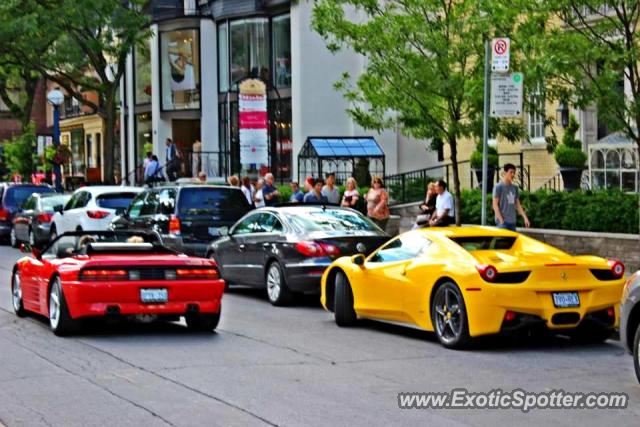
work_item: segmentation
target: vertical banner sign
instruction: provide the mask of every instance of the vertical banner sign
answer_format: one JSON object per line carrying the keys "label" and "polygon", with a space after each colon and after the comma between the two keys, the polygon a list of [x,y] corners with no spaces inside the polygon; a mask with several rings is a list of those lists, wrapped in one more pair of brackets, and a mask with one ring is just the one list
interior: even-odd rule
{"label": "vertical banner sign", "polygon": [[266,85],[260,80],[256,79],[247,79],[240,84],[239,91],[239,127],[240,149],[240,160],[242,165],[255,164],[268,164],[268,126],[267,103]]}
{"label": "vertical banner sign", "polygon": [[499,72],[508,72],[510,63],[510,38],[497,38],[492,40],[491,46],[492,48],[492,71]]}

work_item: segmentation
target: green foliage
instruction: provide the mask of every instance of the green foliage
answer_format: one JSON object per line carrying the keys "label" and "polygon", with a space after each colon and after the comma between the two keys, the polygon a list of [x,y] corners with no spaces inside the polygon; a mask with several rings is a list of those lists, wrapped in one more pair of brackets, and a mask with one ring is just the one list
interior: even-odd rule
{"label": "green foliage", "polygon": [[9,174],[16,172],[24,177],[29,177],[33,171],[34,159],[34,149],[36,142],[34,123],[30,123],[26,128],[22,135],[5,142],[3,154],[5,164],[9,171]]}
{"label": "green foliage", "polygon": [[554,131],[547,142],[547,150],[554,153],[554,158],[560,167],[577,168],[583,168],[588,156],[582,150],[582,142],[575,137],[579,129],[579,125],[574,115],[570,115],[569,123],[564,133],[561,144],[558,144],[556,135]]}
{"label": "green foliage", "polygon": [[151,143],[146,143],[143,145],[143,149],[145,154],[149,152],[153,152],[153,144]]}
{"label": "green foliage", "polygon": [[[470,160],[470,164],[473,169],[482,169],[483,151],[483,145],[482,140],[476,144],[476,149],[471,155]],[[499,164],[499,160],[498,153],[496,148],[492,146],[488,146],[488,166],[491,168],[497,168]]]}
{"label": "green foliage", "polygon": [[563,167],[574,168],[583,168],[587,159],[587,155],[580,149],[573,148],[569,147],[564,144],[560,144],[556,149],[554,153],[554,157],[559,166]]}
{"label": "green foliage", "polygon": [[[551,192],[540,190],[534,192],[520,192],[521,202],[534,228],[638,234],[639,230],[639,222],[638,195],[628,194],[617,191],[595,191]],[[481,192],[477,190],[464,190],[462,194],[462,205],[461,214],[463,223],[470,224],[480,224],[481,214]],[[491,196],[487,201],[488,222],[493,225],[493,217],[491,205]],[[519,226],[523,226],[522,218],[518,216]]]}

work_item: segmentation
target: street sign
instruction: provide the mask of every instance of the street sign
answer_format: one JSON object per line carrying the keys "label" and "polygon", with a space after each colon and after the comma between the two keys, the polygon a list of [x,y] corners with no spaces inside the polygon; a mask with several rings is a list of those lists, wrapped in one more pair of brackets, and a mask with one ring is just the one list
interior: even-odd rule
{"label": "street sign", "polygon": [[519,72],[504,74],[492,74],[491,81],[490,116],[499,118],[520,117],[522,113],[523,99],[523,74]]}
{"label": "street sign", "polygon": [[492,70],[498,72],[505,72],[509,71],[510,53],[510,38],[497,38],[492,40]]}

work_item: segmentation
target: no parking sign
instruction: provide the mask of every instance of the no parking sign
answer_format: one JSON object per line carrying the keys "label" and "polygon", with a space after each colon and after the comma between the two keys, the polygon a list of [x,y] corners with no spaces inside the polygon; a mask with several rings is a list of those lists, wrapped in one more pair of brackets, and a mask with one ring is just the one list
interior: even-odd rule
{"label": "no parking sign", "polygon": [[492,70],[499,72],[506,72],[509,70],[510,54],[510,38],[496,38],[492,40],[491,46],[492,48]]}

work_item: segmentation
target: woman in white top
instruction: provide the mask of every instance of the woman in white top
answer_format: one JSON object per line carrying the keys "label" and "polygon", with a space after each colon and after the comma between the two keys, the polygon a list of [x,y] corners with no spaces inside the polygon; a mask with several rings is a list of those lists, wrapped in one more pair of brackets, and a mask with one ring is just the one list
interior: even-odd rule
{"label": "woman in white top", "polygon": [[253,186],[252,187],[250,179],[247,175],[242,178],[242,182],[241,189],[249,204],[253,205],[254,201],[253,200],[255,194],[255,190]]}
{"label": "woman in white top", "polygon": [[256,190],[254,195],[253,198],[256,208],[263,207],[265,206],[264,197],[263,199],[262,189],[264,185],[264,180],[265,179],[261,178],[257,181],[256,186]]}
{"label": "woman in white top", "polygon": [[341,206],[355,208],[359,198],[359,193],[357,189],[357,182],[353,177],[347,178],[345,191],[342,199]]}

